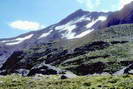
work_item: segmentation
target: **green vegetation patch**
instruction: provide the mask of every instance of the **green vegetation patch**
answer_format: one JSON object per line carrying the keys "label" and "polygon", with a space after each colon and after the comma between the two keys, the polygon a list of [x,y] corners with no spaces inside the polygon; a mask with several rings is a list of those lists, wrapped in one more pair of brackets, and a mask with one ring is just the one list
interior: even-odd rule
{"label": "green vegetation patch", "polygon": [[61,80],[57,75],[53,77],[54,76],[52,76],[48,78],[45,77],[45,76],[39,79],[37,79],[34,77],[24,77],[16,75],[11,75],[9,76],[1,77],[0,80],[0,89],[132,89],[133,87],[133,76],[131,75],[116,76],[106,75],[87,76],[81,76],[76,78],[70,79]]}

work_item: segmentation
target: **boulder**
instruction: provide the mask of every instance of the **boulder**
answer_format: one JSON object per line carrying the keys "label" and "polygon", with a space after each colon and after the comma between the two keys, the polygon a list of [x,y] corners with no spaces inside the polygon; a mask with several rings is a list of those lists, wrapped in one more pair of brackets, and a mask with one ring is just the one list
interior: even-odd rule
{"label": "boulder", "polygon": [[29,74],[30,70],[26,69],[19,69],[15,71],[17,72],[15,73],[22,75],[23,76],[27,76]]}
{"label": "boulder", "polygon": [[78,76],[70,72],[66,72],[65,74],[61,75],[61,79],[65,79],[76,78]]}

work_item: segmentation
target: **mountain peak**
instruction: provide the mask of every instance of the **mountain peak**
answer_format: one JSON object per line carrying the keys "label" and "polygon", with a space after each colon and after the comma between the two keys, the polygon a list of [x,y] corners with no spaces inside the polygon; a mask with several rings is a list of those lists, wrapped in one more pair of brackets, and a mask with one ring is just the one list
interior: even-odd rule
{"label": "mountain peak", "polygon": [[78,10],[74,12],[61,21],[60,20],[59,24],[65,24],[70,21],[78,17],[80,17],[87,14],[88,12],[89,14],[89,11],[85,11],[81,9],[78,9]]}
{"label": "mountain peak", "polygon": [[87,12],[88,11],[84,11],[83,9],[79,9],[74,12],[75,13]]}

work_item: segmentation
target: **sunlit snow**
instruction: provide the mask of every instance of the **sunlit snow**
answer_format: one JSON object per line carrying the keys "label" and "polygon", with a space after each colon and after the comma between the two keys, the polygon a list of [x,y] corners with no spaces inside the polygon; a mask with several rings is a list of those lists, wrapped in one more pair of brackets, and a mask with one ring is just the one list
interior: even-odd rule
{"label": "sunlit snow", "polygon": [[[108,18],[105,16],[99,16],[96,20],[92,20],[92,22],[91,19],[91,18],[86,16],[82,16],[82,17],[77,18],[72,21],[69,22],[63,25],[62,25],[55,27],[55,31],[56,30],[60,32],[66,31],[62,34],[61,33],[62,37],[63,38],[72,39],[76,38],[80,38],[83,37],[93,31],[95,29],[91,29],[91,27],[99,21],[104,21]],[[84,21],[90,21],[91,21],[88,25],[87,23],[86,28],[88,28],[88,30],[84,32],[83,32],[80,34],[76,36],[76,33],[72,31],[77,28],[76,23]]]}
{"label": "sunlit snow", "polygon": [[40,39],[46,37],[51,34],[52,30],[48,31],[50,32],[44,33],[38,38]]}
{"label": "sunlit snow", "polygon": [[91,22],[85,26],[87,27],[85,28],[90,28],[99,21],[104,21],[108,18],[105,16],[101,16],[96,19],[97,20],[92,20],[92,22]]}
{"label": "sunlit snow", "polygon": [[31,38],[33,35],[34,34],[30,34],[30,35],[23,37],[17,38],[12,40],[8,40],[2,41],[6,43],[6,45],[14,45],[19,44],[26,40]]}
{"label": "sunlit snow", "polygon": [[85,31],[74,37],[75,38],[81,38],[85,36],[95,30],[93,29],[88,29],[90,30]]}

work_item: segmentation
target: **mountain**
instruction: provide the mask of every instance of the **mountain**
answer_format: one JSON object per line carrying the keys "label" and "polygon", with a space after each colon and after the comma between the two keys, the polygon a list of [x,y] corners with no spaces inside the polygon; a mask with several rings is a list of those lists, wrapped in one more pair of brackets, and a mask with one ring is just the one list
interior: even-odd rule
{"label": "mountain", "polygon": [[21,35],[13,38],[5,39],[1,39],[0,42],[0,65],[4,63],[9,56],[15,51],[18,51],[23,49],[24,48],[29,48],[33,46],[41,43],[45,43],[50,42],[56,40],[69,40],[77,38],[80,38],[88,34],[94,30],[95,29],[97,29],[97,25],[101,22],[105,20],[110,13],[98,12],[89,12],[81,10],[77,10],[77,11],[73,13],[58,23],[50,26],[44,29],[37,31],[31,32],[24,34]]}
{"label": "mountain", "polygon": [[132,26],[133,19],[133,15],[132,13],[133,9],[132,7],[133,3],[126,5],[122,10],[115,12],[110,12],[106,13],[102,12],[91,12],[80,10],[78,10],[56,24],[50,26],[44,29],[20,35],[20,36],[8,39],[0,39],[0,52],[1,74],[5,75],[13,73],[18,73],[31,76],[38,73],[45,74],[55,74],[62,73],[67,70],[67,71],[71,71],[79,75],[86,75],[98,73],[102,73],[106,72],[111,74],[120,73],[119,70],[124,69],[122,73],[132,73],[132,66],[133,62],[132,57],[133,35],[132,37],[133,31],[133,24]]}
{"label": "mountain", "polygon": [[[133,67],[132,53],[133,49],[133,25],[131,24],[125,25],[127,24],[123,25],[120,25],[100,30],[97,30],[86,36],[77,41],[73,40],[64,45],[61,40],[59,41],[49,43],[41,44],[34,46],[29,49],[25,49],[20,51],[15,51],[8,59],[3,65],[0,70],[1,70],[1,74],[4,75],[14,73],[18,73],[29,76],[37,74],[58,74],[63,73],[66,71],[71,71],[76,74],[79,75],[86,75],[98,73],[98,74],[105,73],[115,74],[122,73],[120,74],[128,73],[132,73]],[[77,43],[78,41],[81,42],[80,40],[84,40],[85,44],[81,46],[80,47]],[[70,48],[66,48],[68,47],[65,45],[69,45]],[[121,70],[124,72],[119,72]],[[74,45],[75,47],[72,46]]]}
{"label": "mountain", "polygon": [[101,28],[108,27],[120,24],[126,24],[124,23],[129,24],[133,23],[133,13],[132,15],[133,11],[133,2],[130,3],[124,6],[124,8],[123,8],[119,11],[113,12],[113,13],[109,15],[108,19],[103,23],[102,22]]}

